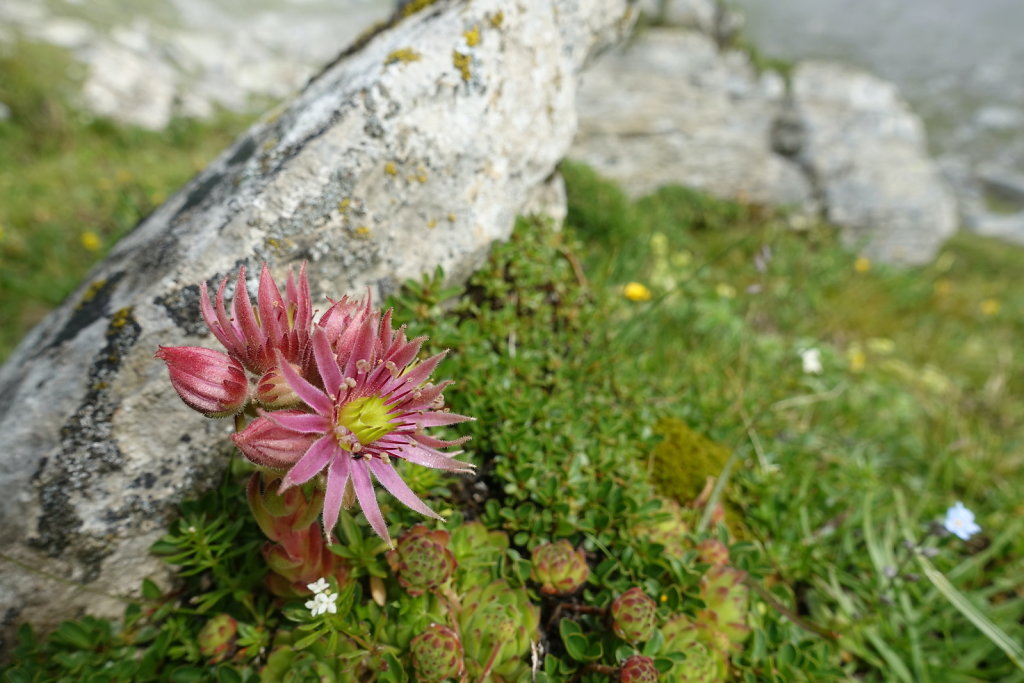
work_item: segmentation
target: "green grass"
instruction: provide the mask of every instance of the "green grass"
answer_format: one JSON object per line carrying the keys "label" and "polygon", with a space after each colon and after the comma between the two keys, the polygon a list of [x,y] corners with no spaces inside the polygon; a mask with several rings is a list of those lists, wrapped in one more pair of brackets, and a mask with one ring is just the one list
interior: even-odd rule
{"label": "green grass", "polygon": [[6,357],[26,331],[69,294],[113,244],[228,145],[251,117],[225,113],[208,122],[177,120],[164,132],[151,132],[85,116],[71,107],[76,91],[75,65],[57,48],[21,42],[8,52],[0,52],[0,100],[11,108],[11,118],[0,122],[0,320],[0,362]]}
{"label": "green grass", "polygon": [[[776,583],[807,618],[842,635],[837,653],[850,675],[915,680],[1021,680],[1021,672],[928,582],[882,579],[884,568],[900,566],[905,536],[917,540],[956,499],[976,512],[985,533],[965,543],[945,538],[935,562],[980,610],[1020,641],[1024,602],[1016,576],[1024,575],[1024,521],[1019,491],[1024,490],[1024,401],[1022,397],[1024,286],[1017,277],[1024,250],[964,234],[952,240],[932,266],[896,270],[873,264],[862,273],[829,228],[789,231],[782,216],[670,187],[633,204],[586,168],[566,165],[571,223],[588,246],[588,269],[596,285],[614,293],[634,279],[651,288],[651,302],[621,301],[623,343],[631,350],[620,369],[649,375],[649,398],[741,454],[728,494],[742,510],[747,535],[763,547]],[[825,366],[822,375],[804,375],[797,351],[820,347]],[[772,254],[761,271],[754,263],[758,254]]]}

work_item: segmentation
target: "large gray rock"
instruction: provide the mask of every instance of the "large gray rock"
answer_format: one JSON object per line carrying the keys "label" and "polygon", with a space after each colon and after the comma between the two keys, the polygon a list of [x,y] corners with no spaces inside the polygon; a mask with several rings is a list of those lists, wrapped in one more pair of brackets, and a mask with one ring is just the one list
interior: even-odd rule
{"label": "large gray rock", "polygon": [[713,38],[703,33],[673,29],[648,29],[627,45],[603,57],[585,76],[579,94],[580,129],[569,156],[587,163],[606,176],[619,182],[630,195],[639,196],[671,183],[694,187],[721,196],[771,204],[787,204],[807,208],[813,206],[812,187],[797,164],[772,151],[771,134],[775,115],[782,110],[785,88],[782,78],[772,72],[758,75],[742,52],[720,52]]}
{"label": "large gray rock", "polygon": [[896,86],[862,71],[836,63],[806,62],[798,64],[792,76],[792,91],[804,138],[798,153],[820,193],[828,220],[844,228],[844,240],[870,257],[892,263],[920,264],[931,260],[944,241],[955,232],[958,222],[955,200],[927,152],[923,125],[899,95]]}
{"label": "large gray rock", "polygon": [[119,614],[123,606],[92,591],[130,595],[144,576],[166,579],[166,567],[147,553],[183,497],[216,483],[228,447],[229,422],[205,419],[184,406],[172,390],[162,363],[152,358],[158,344],[216,346],[198,316],[198,282],[234,272],[238,265],[270,260],[277,275],[306,259],[315,299],[372,289],[377,296],[441,264],[452,277],[466,276],[483,260],[492,242],[509,236],[516,213],[543,186],[557,195],[558,185],[548,181],[577,129],[574,103],[578,72],[593,53],[620,39],[630,26],[632,12],[625,0],[566,1],[554,5],[546,0],[475,0],[437,3],[383,31],[324,71],[292,102],[254,126],[208,168],[120,242],[85,284],[28,336],[0,371],[0,541],[8,560],[0,577],[0,611],[7,626],[22,619],[47,627],[86,608],[103,615]]}
{"label": "large gray rock", "polygon": [[927,153],[921,120],[908,109],[893,85],[864,72],[837,64],[807,63],[796,65],[789,88],[776,72],[757,73],[746,53],[722,48],[707,32],[665,28],[645,30],[627,45],[614,51],[587,73],[579,95],[580,131],[569,154],[617,181],[634,197],[671,184],[690,186],[724,198],[793,207],[804,213],[819,214],[842,228],[844,242],[883,262],[910,264],[928,262],[957,227],[956,203]]}

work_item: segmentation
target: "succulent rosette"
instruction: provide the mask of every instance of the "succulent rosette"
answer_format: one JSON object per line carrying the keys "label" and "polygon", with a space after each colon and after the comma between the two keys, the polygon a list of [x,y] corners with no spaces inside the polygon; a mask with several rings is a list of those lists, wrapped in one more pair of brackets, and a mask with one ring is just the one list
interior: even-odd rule
{"label": "succulent rosette", "polygon": [[236,620],[229,615],[223,613],[214,616],[208,620],[198,634],[196,638],[200,653],[213,665],[226,659],[235,643],[238,627]]}
{"label": "succulent rosette", "polygon": [[683,654],[686,658],[684,662],[676,662],[671,672],[671,680],[677,683],[715,683],[726,679],[727,666],[724,653],[705,642],[705,633],[692,619],[685,615],[680,614],[672,617],[662,626],[661,630],[664,640],[662,652]]}
{"label": "succulent rosette", "polygon": [[701,579],[700,596],[707,608],[698,611],[694,621],[704,632],[707,641],[724,652],[739,648],[749,635],[751,630],[746,622],[749,602],[749,590],[744,582],[747,576],[746,572],[727,566],[714,566]]}
{"label": "succulent rosette", "polygon": [[625,660],[620,670],[619,679],[620,683],[656,683],[659,679],[658,671],[652,658],[640,655],[634,655]]}
{"label": "succulent rosette", "polygon": [[450,425],[472,419],[445,411],[442,391],[448,383],[431,384],[427,381],[445,353],[414,363],[423,339],[406,340],[403,330],[392,330],[389,313],[382,319],[377,311],[344,299],[336,303],[314,328],[311,339],[314,382],[304,376],[277,350],[277,369],[302,403],[299,410],[266,411],[233,439],[245,456],[256,464],[287,470],[281,485],[282,491],[326,473],[326,489],[323,510],[324,531],[329,537],[343,505],[357,500],[373,530],[391,546],[387,527],[375,496],[373,479],[405,505],[423,515],[438,518],[400,478],[394,464],[399,460],[454,472],[472,472],[472,465],[439,450],[463,441],[443,441],[423,433],[426,428]]}
{"label": "succulent rosette", "polygon": [[589,574],[589,569],[583,549],[574,549],[568,540],[562,539],[557,542],[539,545],[533,551],[531,557],[531,578],[540,585],[540,592],[550,595],[569,595],[585,584]]}
{"label": "succulent rosette", "polygon": [[458,635],[451,628],[435,623],[413,638],[410,644],[410,654],[417,681],[424,683],[438,683],[451,679],[459,680],[464,671],[463,647]]}
{"label": "succulent rosette", "polygon": [[450,536],[446,530],[430,530],[418,523],[398,539],[396,548],[389,551],[386,556],[388,563],[397,576],[399,583],[414,597],[444,585],[451,578],[456,566],[455,556],[449,548]]}
{"label": "succulent rosette", "polygon": [[610,610],[613,630],[618,637],[630,643],[636,643],[646,641],[652,637],[656,628],[657,606],[653,599],[646,595],[640,587],[633,587],[621,594],[612,602]]}

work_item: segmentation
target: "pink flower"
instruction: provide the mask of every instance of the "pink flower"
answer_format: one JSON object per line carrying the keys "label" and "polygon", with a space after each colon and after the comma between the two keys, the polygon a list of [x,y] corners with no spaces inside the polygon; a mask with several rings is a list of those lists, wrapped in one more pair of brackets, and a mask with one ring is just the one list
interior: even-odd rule
{"label": "pink flower", "polygon": [[166,361],[172,385],[184,402],[190,407],[211,417],[224,417],[237,413],[246,405],[249,399],[249,385],[244,369],[239,361],[222,352],[205,348],[188,346],[172,347],[161,346],[154,356]]}
{"label": "pink flower", "polygon": [[252,306],[247,292],[244,266],[239,269],[230,317],[224,307],[224,293],[228,278],[223,278],[218,288],[214,306],[210,303],[206,282],[200,285],[200,302],[202,315],[210,330],[232,356],[250,371],[259,376],[273,369],[277,362],[275,354],[278,350],[286,361],[301,366],[308,361],[310,332],[312,325],[312,307],[305,265],[300,268],[298,284],[289,272],[284,298],[271,275],[268,266],[264,264],[261,271],[256,310]]}
{"label": "pink flower", "polygon": [[[372,478],[405,505],[424,515],[440,518],[416,496],[395,471],[395,460],[457,472],[472,472],[472,465],[439,450],[466,440],[444,441],[423,434],[425,428],[449,425],[473,419],[444,411],[442,391],[450,382],[433,385],[425,382],[445,354],[441,353],[414,365],[423,338],[407,341],[403,329],[392,330],[389,311],[383,318],[368,303],[361,305],[344,298],[326,312],[312,334],[312,350],[320,387],[304,378],[279,354],[277,364],[287,384],[312,412],[287,411],[261,412],[261,416],[233,438],[241,451],[253,462],[265,464],[275,461],[288,467],[280,487],[282,491],[305,482],[326,471],[326,489],[323,510],[323,529],[329,538],[343,503],[351,504],[352,492],[375,532],[391,545],[386,523],[376,500]],[[309,446],[289,453],[279,445],[290,440],[310,440]]]}

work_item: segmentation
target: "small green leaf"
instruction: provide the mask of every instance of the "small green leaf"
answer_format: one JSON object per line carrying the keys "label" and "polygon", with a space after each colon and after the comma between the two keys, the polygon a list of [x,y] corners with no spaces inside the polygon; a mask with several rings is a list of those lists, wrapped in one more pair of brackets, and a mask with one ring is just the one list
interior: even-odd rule
{"label": "small green leaf", "polygon": [[305,649],[314,643],[322,637],[322,632],[318,630],[298,640],[294,645],[294,649],[299,650]]}

